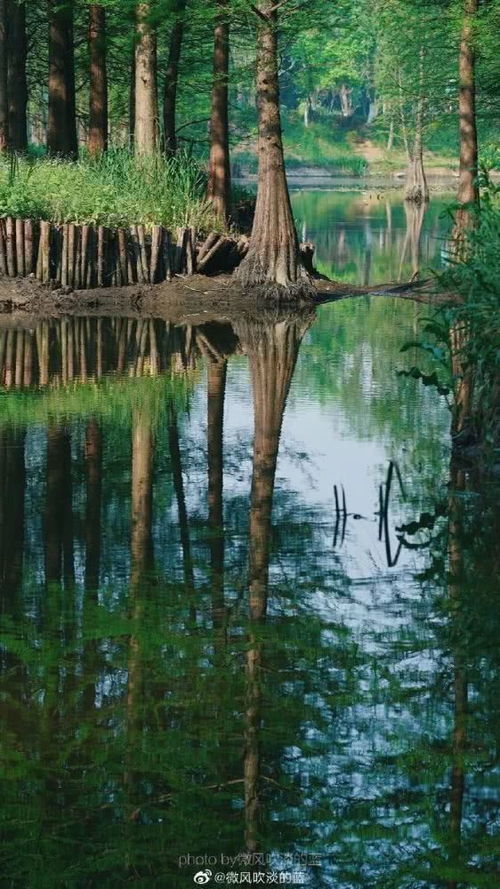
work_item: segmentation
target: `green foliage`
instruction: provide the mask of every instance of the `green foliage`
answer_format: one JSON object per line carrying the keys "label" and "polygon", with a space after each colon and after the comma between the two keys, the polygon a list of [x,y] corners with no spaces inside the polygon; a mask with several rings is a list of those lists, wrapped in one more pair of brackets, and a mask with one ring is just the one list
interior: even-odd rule
{"label": "green foliage", "polygon": [[467,332],[461,357],[464,367],[470,369],[473,378],[476,419],[481,437],[488,445],[500,449],[500,234],[500,187],[493,184],[487,174],[483,174],[481,182],[483,186],[481,207],[476,212],[476,224],[470,227],[467,233],[463,261],[453,261],[445,273],[440,276],[440,284],[445,290],[458,293],[460,301],[448,310],[449,323],[462,326]]}
{"label": "green foliage", "polygon": [[136,158],[126,149],[110,151],[98,159],[84,157],[76,163],[55,159],[18,159],[14,167],[6,160],[0,160],[0,214],[32,218],[49,219],[55,222],[95,223],[111,226],[125,226],[129,224],[162,224],[168,227],[194,225],[200,230],[217,229],[220,225],[215,218],[210,203],[205,200],[205,175],[196,161],[183,153],[174,158],[165,159],[160,156]]}
{"label": "green foliage", "polygon": [[[480,208],[470,208],[471,222],[464,234],[464,242],[460,244],[460,257],[450,254],[446,271],[436,274],[440,291],[453,295],[452,301],[438,312],[433,320],[425,324],[424,331],[433,335],[433,343],[426,340],[406,344],[404,350],[417,346],[427,352],[440,366],[440,375],[444,367],[453,386],[452,371],[452,356],[450,348],[450,331],[457,328],[463,331],[462,344],[458,356],[463,374],[470,374],[473,387],[473,422],[478,438],[495,453],[500,447],[500,193],[500,187],[493,184],[487,173],[483,173],[481,178],[482,190]],[[429,375],[414,366],[409,373],[422,381],[425,385],[435,385],[440,394],[447,395],[449,390],[448,381],[443,382],[436,371]]]}

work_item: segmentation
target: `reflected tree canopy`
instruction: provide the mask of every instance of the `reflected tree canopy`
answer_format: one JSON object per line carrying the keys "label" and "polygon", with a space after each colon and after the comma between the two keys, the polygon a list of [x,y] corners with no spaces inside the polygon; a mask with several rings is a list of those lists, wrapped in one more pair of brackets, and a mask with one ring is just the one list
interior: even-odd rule
{"label": "reflected tree canopy", "polygon": [[[321,865],[307,868],[309,885],[390,889],[488,887],[498,885],[498,776],[500,673],[497,595],[499,517],[495,492],[482,490],[467,469],[453,465],[438,442],[446,416],[424,396],[406,411],[398,434],[392,412],[400,390],[363,400],[367,348],[376,366],[379,338],[391,329],[391,310],[360,305],[330,307],[331,357],[327,358],[325,321],[310,311],[177,325],[161,319],[76,318],[42,323],[34,330],[3,330],[0,368],[3,413],[0,428],[0,562],[2,746],[1,863],[4,885],[11,887],[189,886],[196,868],[178,868],[179,856],[267,852],[281,871],[288,852],[318,853]],[[327,501],[312,496],[318,470],[299,449],[288,421],[311,390],[322,413],[335,407],[334,421],[351,409],[345,428],[363,440],[389,440],[399,459],[404,491],[391,494],[390,534],[402,546],[400,562],[353,572],[352,557],[361,531],[377,540],[377,488],[386,484],[387,466],[374,457],[374,514],[356,515],[350,505],[353,483],[338,477],[338,454],[331,450],[332,480],[346,484],[349,516],[344,544],[334,547],[335,515],[333,484]],[[372,312],[363,356],[347,342],[346,312],[367,325]],[[253,426],[235,427],[235,405],[253,403]],[[419,418],[428,407],[426,430],[419,429]],[[409,305],[405,324],[413,326],[413,307]]]}

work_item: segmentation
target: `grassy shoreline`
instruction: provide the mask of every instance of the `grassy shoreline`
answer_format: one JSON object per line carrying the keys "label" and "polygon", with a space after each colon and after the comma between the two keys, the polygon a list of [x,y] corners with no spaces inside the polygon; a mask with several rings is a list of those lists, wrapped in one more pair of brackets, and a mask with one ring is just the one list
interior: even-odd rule
{"label": "grassy shoreline", "polygon": [[47,158],[14,157],[0,159],[0,216],[49,221],[58,224],[100,225],[116,228],[132,225],[162,225],[168,228],[193,226],[200,231],[221,230],[221,223],[205,195],[206,177],[199,164],[185,155],[169,159],[159,156],[136,158],[126,150],[113,150],[97,159],[85,157],[76,162]]}

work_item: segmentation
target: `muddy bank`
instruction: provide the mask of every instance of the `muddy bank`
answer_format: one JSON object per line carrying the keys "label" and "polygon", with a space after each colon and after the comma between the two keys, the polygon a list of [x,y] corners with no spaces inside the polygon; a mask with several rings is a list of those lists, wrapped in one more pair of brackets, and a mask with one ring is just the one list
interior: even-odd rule
{"label": "muddy bank", "polygon": [[[194,324],[217,318],[232,318],[270,307],[270,302],[243,289],[230,274],[209,278],[200,274],[187,277],[177,277],[166,283],[99,288],[87,290],[73,290],[41,284],[32,278],[24,279],[0,278],[0,327],[30,326],[31,320],[72,314],[128,316],[140,315],[167,319],[174,323],[187,318]],[[341,284],[319,277],[315,282],[317,297],[310,305],[319,305],[324,302],[364,295],[385,295],[402,297],[428,303],[437,299],[429,282],[398,285],[389,284],[373,288]]]}

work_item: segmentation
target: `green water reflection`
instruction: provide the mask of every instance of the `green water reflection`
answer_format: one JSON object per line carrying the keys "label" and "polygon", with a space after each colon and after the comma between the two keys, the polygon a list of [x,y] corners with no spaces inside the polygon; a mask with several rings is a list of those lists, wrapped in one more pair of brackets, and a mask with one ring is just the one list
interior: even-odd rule
{"label": "green water reflection", "polygon": [[[410,303],[362,297],[295,315],[264,314],[197,326],[158,319],[83,318],[46,321],[31,329],[2,331],[0,414],[0,693],[2,726],[1,885],[8,887],[188,887],[200,865],[178,866],[184,856],[272,855],[271,865],[210,866],[213,873],[245,873],[270,885],[276,874],[303,873],[309,887],[423,889],[498,886],[500,687],[498,576],[499,492],[481,489],[472,472],[449,463],[449,411],[436,395],[394,372],[414,361],[398,348],[413,335],[417,309]],[[320,856],[303,866],[287,864],[289,852]]]}
{"label": "green water reflection", "polygon": [[417,207],[404,201],[400,191],[385,192],[368,187],[365,191],[349,192],[303,189],[292,193],[293,209],[301,240],[313,242],[316,248],[316,263],[319,271],[333,279],[359,285],[373,285],[390,281],[406,281],[421,272],[425,276],[429,269],[439,269],[446,251],[446,237],[450,226],[448,209],[453,202],[454,196],[445,194],[433,199],[430,204]]}

